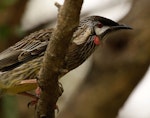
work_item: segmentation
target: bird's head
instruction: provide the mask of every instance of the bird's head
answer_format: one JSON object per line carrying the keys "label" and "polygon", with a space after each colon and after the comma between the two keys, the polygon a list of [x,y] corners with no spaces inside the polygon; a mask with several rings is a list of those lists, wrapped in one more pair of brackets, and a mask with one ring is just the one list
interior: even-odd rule
{"label": "bird's head", "polygon": [[[131,27],[120,24],[107,18],[106,18],[99,16],[90,16],[88,17],[84,18],[86,19],[81,20],[78,28],[74,34],[74,40],[75,38],[74,42],[77,44],[81,44],[88,41],[89,39],[90,41],[93,40],[95,44],[95,45],[99,45],[102,39],[103,41],[104,37],[111,33],[119,30],[128,29],[132,29]],[[91,36],[94,38],[89,38],[89,36]]]}
{"label": "bird's head", "polygon": [[131,27],[121,24],[118,23],[107,18],[102,17],[98,16],[91,16],[91,18],[93,22],[94,23],[91,22],[93,26],[93,33],[94,33],[98,36],[99,36],[100,39],[103,39],[107,34],[120,30],[127,29],[125,30],[129,29],[133,29]]}

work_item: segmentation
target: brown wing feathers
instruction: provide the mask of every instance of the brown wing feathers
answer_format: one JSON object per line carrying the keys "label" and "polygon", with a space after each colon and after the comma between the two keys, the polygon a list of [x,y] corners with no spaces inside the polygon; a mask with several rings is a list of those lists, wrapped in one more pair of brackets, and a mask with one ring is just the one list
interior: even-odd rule
{"label": "brown wing feathers", "polygon": [[22,40],[17,43],[6,50],[0,53],[0,70],[2,71],[9,70],[9,66],[10,68],[10,70],[13,66],[17,66],[17,65],[22,63],[22,62],[31,60],[36,57],[38,56],[45,51],[46,48],[52,32],[54,30],[52,29],[43,29],[45,30],[41,30],[33,33],[26,37]]}

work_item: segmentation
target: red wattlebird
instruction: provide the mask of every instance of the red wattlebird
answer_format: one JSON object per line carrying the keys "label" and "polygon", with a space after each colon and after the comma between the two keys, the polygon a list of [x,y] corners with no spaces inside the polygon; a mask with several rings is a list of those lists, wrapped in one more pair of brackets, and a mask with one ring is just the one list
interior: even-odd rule
{"label": "red wattlebird", "polygon": [[[0,95],[7,93],[15,94],[24,92],[35,89],[37,86],[36,81],[34,81],[37,76],[42,64],[43,56],[51,36],[53,29],[45,29],[33,33],[23,39],[7,49],[0,53],[0,72],[1,70],[0,77]],[[90,55],[94,52],[95,48],[101,45],[105,36],[115,31],[123,29],[131,29],[130,27],[123,25],[117,23],[109,19],[103,17],[97,16],[90,16],[80,21],[80,23],[78,27],[74,33],[67,52],[66,57],[64,68],[70,71],[81,65]]]}

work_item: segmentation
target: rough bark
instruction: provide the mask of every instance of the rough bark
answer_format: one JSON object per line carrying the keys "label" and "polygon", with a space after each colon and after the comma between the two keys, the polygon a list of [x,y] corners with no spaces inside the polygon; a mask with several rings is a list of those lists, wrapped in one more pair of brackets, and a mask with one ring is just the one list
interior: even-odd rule
{"label": "rough bark", "polygon": [[135,0],[132,8],[130,12],[121,22],[125,23],[134,28],[133,32],[129,31],[125,31],[117,32],[109,36],[104,45],[98,49],[94,55],[93,65],[88,74],[84,82],[79,89],[64,111],[60,113],[59,118],[115,118],[117,115],[120,108],[121,108],[128,97],[139,81],[140,81],[148,67],[150,63],[150,37],[149,33],[150,19],[149,11],[150,5],[150,0]]}
{"label": "rough bark", "polygon": [[56,103],[58,99],[60,92],[58,83],[58,79],[61,72],[65,56],[65,54],[68,48],[68,45],[70,41],[72,36],[75,29],[78,25],[79,24],[79,20],[80,12],[83,1],[84,0],[74,0],[76,1],[70,0],[65,0],[64,4],[59,10],[57,25],[53,33],[46,51],[44,58],[43,66],[41,69],[39,76],[39,85],[42,91],[40,98],[39,102],[38,100],[38,105],[36,114],[37,118],[54,118],[54,112],[56,107]]}

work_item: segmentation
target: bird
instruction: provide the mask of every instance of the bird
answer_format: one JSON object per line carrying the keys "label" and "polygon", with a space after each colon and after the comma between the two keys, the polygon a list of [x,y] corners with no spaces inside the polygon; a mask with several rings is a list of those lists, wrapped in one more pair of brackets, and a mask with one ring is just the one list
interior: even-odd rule
{"label": "bird", "polygon": [[[38,31],[32,33],[21,40],[7,49],[0,53],[0,96],[7,94],[18,94],[22,93],[36,89],[37,85],[36,79],[38,75],[40,68],[41,68],[44,55],[46,49],[53,31],[54,31],[54,28],[49,28],[45,29],[42,29]],[[118,23],[110,19],[100,16],[95,16],[97,15],[93,16],[89,16],[83,19],[81,19],[79,25],[74,32],[67,51],[64,65],[68,72],[76,68],[82,64],[94,51],[97,47],[102,45],[104,37],[113,32],[120,30],[127,30],[132,29],[131,27],[124,25]]]}

